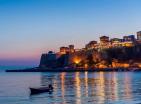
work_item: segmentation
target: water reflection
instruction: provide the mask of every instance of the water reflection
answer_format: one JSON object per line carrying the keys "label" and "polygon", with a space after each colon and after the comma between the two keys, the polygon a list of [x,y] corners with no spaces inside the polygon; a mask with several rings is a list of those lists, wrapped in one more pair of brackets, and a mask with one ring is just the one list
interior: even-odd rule
{"label": "water reflection", "polygon": [[81,104],[81,88],[80,75],[79,74],[81,73],[77,72],[75,74],[75,83],[76,81],[75,86],[76,90],[75,88],[76,92],[75,90],[76,94],[76,104]]}
{"label": "water reflection", "polygon": [[130,73],[126,73],[108,72],[107,73],[103,72],[92,73],[86,72],[82,73],[80,72],[70,73],[62,72],[64,73],[56,74],[57,73],[47,74],[43,73],[41,76],[41,85],[47,85],[51,83],[55,88],[52,96],[53,96],[54,99],[58,99],[62,104],[71,103],[77,104],[86,103],[97,103],[95,104],[107,103],[105,104],[112,102],[110,103],[117,101],[128,101],[132,99],[132,91],[131,80],[132,76]]}
{"label": "water reflection", "polygon": [[123,81],[125,82],[123,82],[125,86],[124,87],[123,89],[125,89],[125,94],[124,92],[125,98],[127,98],[129,100],[133,99],[132,98],[132,91],[133,93],[132,89],[133,89],[131,85],[133,84],[131,83],[133,83],[131,78],[133,78],[126,73],[124,75],[124,80]]}
{"label": "water reflection", "polygon": [[[129,104],[141,104],[141,73],[137,72],[94,72],[96,73],[88,72],[83,72],[69,73],[66,72],[62,73],[1,73],[0,76],[0,104],[88,104]],[[47,86],[51,83],[54,87],[54,92],[51,94],[47,93],[43,93],[38,95],[33,96],[29,96],[30,92],[29,87],[37,87],[42,85]]]}
{"label": "water reflection", "polygon": [[61,80],[61,89],[62,95],[63,103],[66,104],[65,95],[65,77],[66,73],[64,72],[63,74],[62,72],[60,76]]}
{"label": "water reflection", "polygon": [[85,74],[84,81],[85,85],[84,83],[85,87],[85,94],[87,98],[88,96],[88,72],[83,73]]}

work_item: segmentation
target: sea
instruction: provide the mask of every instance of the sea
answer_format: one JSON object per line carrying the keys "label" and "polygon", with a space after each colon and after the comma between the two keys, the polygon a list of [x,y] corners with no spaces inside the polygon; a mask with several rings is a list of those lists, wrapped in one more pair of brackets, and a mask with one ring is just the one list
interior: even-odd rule
{"label": "sea", "polygon": [[[141,104],[141,72],[24,72],[10,73],[4,71],[7,69],[15,69],[24,68],[26,67],[6,66],[0,66],[0,104]],[[33,87],[48,86],[48,84],[52,84],[54,88],[53,92],[52,93],[48,93],[48,92],[35,95],[31,95],[29,87]]]}

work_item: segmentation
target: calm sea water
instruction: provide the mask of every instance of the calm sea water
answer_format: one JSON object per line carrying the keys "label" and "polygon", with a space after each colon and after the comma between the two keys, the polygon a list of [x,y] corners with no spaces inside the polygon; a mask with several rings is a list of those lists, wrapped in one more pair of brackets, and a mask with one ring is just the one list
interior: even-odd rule
{"label": "calm sea water", "polygon": [[[64,72],[62,73],[12,73],[0,72],[0,104],[141,104],[141,73],[137,72],[78,72],[68,73]],[[51,84],[49,83],[53,84],[54,88],[54,92],[51,94],[47,93],[43,93],[38,95],[30,96],[30,92],[29,87],[36,87]]]}

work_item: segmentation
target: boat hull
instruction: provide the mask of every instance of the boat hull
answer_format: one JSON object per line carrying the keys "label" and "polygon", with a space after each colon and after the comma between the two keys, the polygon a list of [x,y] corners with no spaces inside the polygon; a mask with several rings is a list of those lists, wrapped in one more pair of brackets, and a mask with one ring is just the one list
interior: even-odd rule
{"label": "boat hull", "polygon": [[30,88],[30,93],[31,95],[36,94],[47,92],[51,92],[51,90],[47,88]]}

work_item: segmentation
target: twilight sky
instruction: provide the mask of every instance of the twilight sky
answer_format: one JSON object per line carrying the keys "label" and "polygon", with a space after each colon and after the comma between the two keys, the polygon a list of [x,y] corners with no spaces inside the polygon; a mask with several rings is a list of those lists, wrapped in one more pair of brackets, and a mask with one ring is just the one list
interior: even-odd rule
{"label": "twilight sky", "polygon": [[111,37],[117,37],[121,38],[124,35],[132,34],[136,34],[136,32],[141,30],[141,0],[0,0],[0,65],[38,65],[41,53],[49,52],[48,50],[58,51],[59,47],[65,45],[74,44],[77,48],[81,48],[85,46],[85,44],[92,40],[98,40],[98,37],[102,35],[107,35]]}

